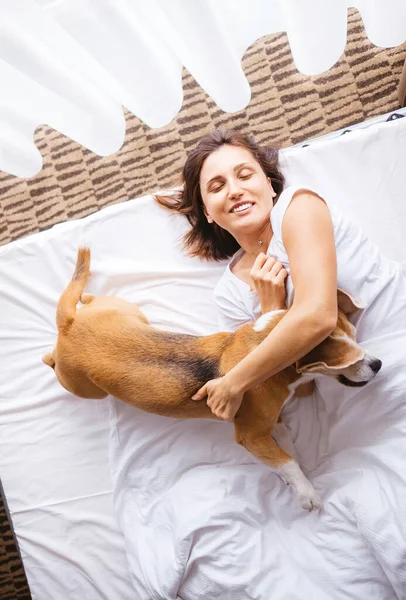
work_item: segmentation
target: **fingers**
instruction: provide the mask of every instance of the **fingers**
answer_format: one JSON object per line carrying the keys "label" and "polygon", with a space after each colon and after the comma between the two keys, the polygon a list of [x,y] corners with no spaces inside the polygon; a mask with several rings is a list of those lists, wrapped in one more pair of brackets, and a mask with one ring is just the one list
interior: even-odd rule
{"label": "fingers", "polygon": [[272,273],[277,274],[282,266],[283,265],[279,262],[273,257],[268,257],[260,271],[261,276],[262,275],[266,275],[268,273]]}
{"label": "fingers", "polygon": [[286,271],[283,266],[281,262],[274,260],[274,261],[269,271],[269,276],[271,280],[276,279],[281,271]]}
{"label": "fingers", "polygon": [[274,257],[267,257],[265,254],[261,253],[257,258],[250,272],[250,275],[254,282],[262,280],[269,281],[273,281],[276,283],[282,283],[287,277],[288,273],[281,262],[276,260]]}
{"label": "fingers", "polygon": [[288,273],[286,269],[282,267],[277,275],[275,279],[276,283],[283,283],[285,280],[288,274]]}
{"label": "fingers", "polygon": [[253,265],[252,270],[254,270],[256,271],[262,268],[268,257],[265,253],[262,252],[258,254]]}
{"label": "fingers", "polygon": [[231,393],[226,384],[223,376],[222,377],[209,381],[203,386],[192,396],[192,400],[198,401],[201,400],[205,400],[208,406],[214,415],[220,419],[228,421],[233,421],[236,414],[241,404],[243,396],[240,394],[235,395]]}
{"label": "fingers", "polygon": [[194,394],[191,398],[194,401],[199,401],[203,400],[207,398],[206,402],[208,406],[214,415],[223,420],[230,420],[230,413],[229,408],[225,405],[220,404],[216,399],[210,397],[210,392],[208,382]]}
{"label": "fingers", "polygon": [[220,419],[232,422],[242,400],[234,399],[226,396],[220,391],[219,393],[219,387],[221,384],[221,379],[216,379],[208,382],[203,386],[192,396],[191,400],[198,401],[205,400],[208,406],[214,415]]}
{"label": "fingers", "polygon": [[270,271],[276,262],[276,259],[273,257],[268,257],[265,253],[260,253],[255,260],[254,264],[251,269],[250,275],[254,280],[264,278],[265,275],[270,272]]}
{"label": "fingers", "polygon": [[208,397],[207,404],[214,415],[219,418],[226,421],[233,421],[235,414],[233,407],[229,403],[225,404],[220,404],[213,400]]}
{"label": "fingers", "polygon": [[197,391],[191,398],[192,400],[197,401],[203,400],[207,395],[207,383]]}

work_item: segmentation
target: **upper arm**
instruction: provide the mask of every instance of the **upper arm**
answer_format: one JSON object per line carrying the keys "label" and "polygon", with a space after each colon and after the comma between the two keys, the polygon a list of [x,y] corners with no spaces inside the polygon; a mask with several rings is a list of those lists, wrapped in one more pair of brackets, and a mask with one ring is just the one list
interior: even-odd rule
{"label": "upper arm", "polygon": [[333,225],[330,212],[325,202],[318,196],[310,191],[299,190],[292,199],[286,211],[282,225],[282,238],[289,258],[290,272],[295,291],[294,304],[312,313],[317,312],[321,317],[335,321],[337,317],[337,275],[336,252]]}

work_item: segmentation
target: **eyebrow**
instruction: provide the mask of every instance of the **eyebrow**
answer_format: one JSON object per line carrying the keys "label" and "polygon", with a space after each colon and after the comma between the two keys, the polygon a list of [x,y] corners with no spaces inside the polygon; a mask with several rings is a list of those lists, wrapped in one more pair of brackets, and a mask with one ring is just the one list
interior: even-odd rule
{"label": "eyebrow", "polygon": [[[233,169],[233,171],[236,172],[243,167],[250,167],[252,163],[246,162],[236,165]],[[215,181],[224,179],[222,175],[217,175],[213,177],[206,183],[206,189],[209,185],[209,184]]]}

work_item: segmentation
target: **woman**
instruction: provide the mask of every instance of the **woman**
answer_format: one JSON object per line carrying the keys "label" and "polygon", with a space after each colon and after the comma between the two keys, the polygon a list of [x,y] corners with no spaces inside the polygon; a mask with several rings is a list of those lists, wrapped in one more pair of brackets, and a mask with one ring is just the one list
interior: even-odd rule
{"label": "woman", "polygon": [[[320,490],[324,508],[314,522],[291,511],[287,522],[282,508],[288,500],[276,490],[274,496],[261,497],[257,508],[256,489],[242,486],[259,511],[252,530],[249,516],[243,535],[250,538],[252,556],[262,545],[262,538],[277,530],[283,553],[255,566],[255,575],[269,586],[269,573],[274,565],[287,564],[286,578],[280,578],[290,593],[276,597],[347,598],[349,588],[353,598],[364,598],[366,587],[375,598],[400,598],[406,588],[406,521],[403,517],[406,492],[405,460],[406,418],[406,278],[399,264],[385,258],[359,228],[343,216],[337,208],[306,188],[284,188],[284,179],[279,169],[277,152],[259,147],[250,137],[231,131],[216,131],[204,137],[187,159],[183,172],[184,188],[174,197],[159,200],[164,204],[186,215],[192,225],[184,241],[189,253],[207,259],[231,259],[214,293],[220,313],[221,328],[232,330],[258,317],[261,312],[281,308],[285,301],[285,282],[290,310],[264,341],[224,377],[208,382],[196,395],[197,400],[205,397],[213,412],[224,420],[233,418],[247,389],[303,356],[333,330],[336,317],[336,288],[342,288],[365,308],[351,318],[357,329],[357,340],[383,362],[383,368],[376,378],[364,388],[347,388],[328,378],[319,378],[315,393],[309,398],[292,399],[284,409],[283,415],[304,469]],[[261,564],[272,565],[265,574]],[[318,579],[324,568],[323,583]],[[342,191],[346,192],[344,172]],[[262,510],[267,522],[261,521]],[[290,530],[292,547],[288,544]]]}
{"label": "woman", "polygon": [[[334,330],[337,317],[336,287],[344,289],[367,308],[371,308],[375,300],[389,284],[400,285],[398,300],[405,308],[403,317],[406,323],[406,288],[399,265],[380,256],[379,252],[357,227],[343,217],[338,210],[311,190],[291,187],[283,190],[284,178],[279,169],[277,151],[259,147],[252,138],[236,131],[218,130],[202,138],[196,149],[189,154],[183,170],[183,188],[175,198],[157,198],[161,203],[186,215],[192,227],[185,239],[185,247],[191,255],[217,260],[233,257],[215,291],[222,329],[234,330],[245,322],[254,320],[263,312],[282,308],[285,303],[285,279],[289,271],[291,280],[288,284],[288,298],[291,309],[263,342],[223,377],[207,382],[193,398],[198,401],[207,396],[207,402],[214,415],[232,421],[240,405],[245,391],[291,364],[306,354]],[[371,319],[370,336],[382,318],[375,316]]]}

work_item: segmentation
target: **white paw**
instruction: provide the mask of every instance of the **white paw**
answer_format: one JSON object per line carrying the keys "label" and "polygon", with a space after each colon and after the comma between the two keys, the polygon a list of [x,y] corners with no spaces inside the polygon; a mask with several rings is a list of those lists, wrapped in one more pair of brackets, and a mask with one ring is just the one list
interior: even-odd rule
{"label": "white paw", "polygon": [[320,499],[317,494],[313,487],[311,485],[305,490],[298,489],[297,494],[302,508],[310,512],[314,510],[320,510],[322,507]]}
{"label": "white paw", "polygon": [[319,498],[311,483],[305,476],[301,470],[297,462],[291,459],[278,469],[280,475],[286,484],[290,485],[297,496],[302,507],[310,512],[314,510],[321,510],[321,503]]}

